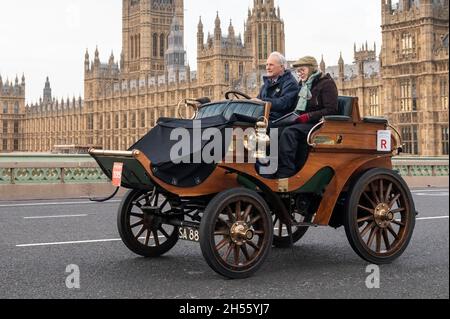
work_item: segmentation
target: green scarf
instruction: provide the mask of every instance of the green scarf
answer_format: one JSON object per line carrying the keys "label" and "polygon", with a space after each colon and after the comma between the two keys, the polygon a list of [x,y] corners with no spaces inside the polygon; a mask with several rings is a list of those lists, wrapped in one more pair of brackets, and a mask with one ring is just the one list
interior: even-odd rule
{"label": "green scarf", "polygon": [[308,101],[312,99],[312,95],[311,91],[314,80],[321,76],[323,74],[319,71],[315,72],[317,73],[312,74],[306,82],[307,83],[303,83],[302,87],[298,96],[299,96],[299,100],[295,111],[298,112],[305,112],[307,107]]}

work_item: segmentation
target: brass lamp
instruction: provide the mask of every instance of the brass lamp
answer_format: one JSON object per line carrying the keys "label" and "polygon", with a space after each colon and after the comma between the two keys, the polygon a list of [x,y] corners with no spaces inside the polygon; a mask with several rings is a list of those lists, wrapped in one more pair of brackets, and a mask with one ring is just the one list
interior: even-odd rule
{"label": "brass lamp", "polygon": [[270,145],[270,138],[267,133],[268,125],[268,121],[265,117],[261,117],[256,124],[255,131],[243,142],[247,150],[252,153],[252,156],[257,159],[267,159],[267,150]]}

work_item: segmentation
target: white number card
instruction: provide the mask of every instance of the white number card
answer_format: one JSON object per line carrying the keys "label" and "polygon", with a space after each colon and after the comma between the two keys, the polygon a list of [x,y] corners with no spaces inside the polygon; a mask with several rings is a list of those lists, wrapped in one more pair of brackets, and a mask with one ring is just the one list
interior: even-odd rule
{"label": "white number card", "polygon": [[377,151],[382,152],[392,152],[391,131],[387,130],[380,130],[379,132],[378,130],[377,145]]}

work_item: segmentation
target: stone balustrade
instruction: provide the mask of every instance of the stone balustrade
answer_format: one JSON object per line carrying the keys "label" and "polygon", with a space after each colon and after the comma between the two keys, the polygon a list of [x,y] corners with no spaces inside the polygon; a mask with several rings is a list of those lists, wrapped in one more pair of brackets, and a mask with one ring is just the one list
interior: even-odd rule
{"label": "stone balustrade", "polygon": [[107,178],[92,158],[86,155],[75,156],[53,155],[0,155],[0,185],[13,184],[59,184],[57,183],[72,184],[101,183],[109,182]]}
{"label": "stone balustrade", "polygon": [[[36,154],[10,155],[0,154],[0,185],[53,184],[78,184],[101,183],[108,183],[109,181],[98,166],[96,162],[88,155],[58,155]],[[449,157],[429,158],[405,157],[399,157],[394,159],[394,169],[398,171],[403,177],[442,177],[449,176]]]}

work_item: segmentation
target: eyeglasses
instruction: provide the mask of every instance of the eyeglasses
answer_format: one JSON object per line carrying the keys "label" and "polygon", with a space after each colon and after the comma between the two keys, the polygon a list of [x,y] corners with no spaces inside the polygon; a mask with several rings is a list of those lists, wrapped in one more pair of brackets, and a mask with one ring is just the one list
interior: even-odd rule
{"label": "eyeglasses", "polygon": [[297,73],[307,73],[309,70],[309,68],[307,67],[300,67],[296,69]]}

